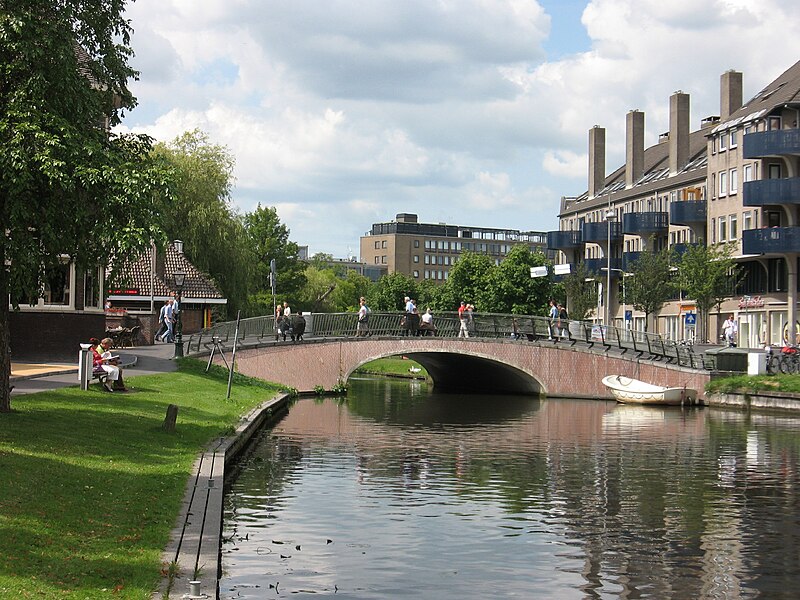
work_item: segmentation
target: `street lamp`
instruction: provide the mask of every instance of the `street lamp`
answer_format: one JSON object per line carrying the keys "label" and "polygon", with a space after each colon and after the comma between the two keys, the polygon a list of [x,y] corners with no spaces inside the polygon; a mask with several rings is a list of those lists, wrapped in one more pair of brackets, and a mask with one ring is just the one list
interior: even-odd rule
{"label": "street lamp", "polygon": [[185,281],[186,273],[180,270],[174,272],[174,279],[176,291],[176,307],[174,312],[175,320],[175,338],[174,342],[175,346],[174,354],[174,358],[183,357],[182,332],[182,298],[181,294]]}
{"label": "street lamp", "polygon": [[615,212],[609,208],[605,213],[605,218],[607,222],[608,230],[607,259],[607,272],[606,291],[605,322],[607,328],[610,324],[610,300],[611,278],[611,243],[612,223],[615,219]]}

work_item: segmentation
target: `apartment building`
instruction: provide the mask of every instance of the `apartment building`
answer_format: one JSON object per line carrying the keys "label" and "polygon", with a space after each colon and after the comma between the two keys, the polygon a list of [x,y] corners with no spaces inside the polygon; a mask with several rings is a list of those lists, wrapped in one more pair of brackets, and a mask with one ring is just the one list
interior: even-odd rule
{"label": "apartment building", "polygon": [[[720,320],[733,312],[740,324],[740,345],[751,347],[780,341],[787,330],[786,323],[796,320],[797,266],[800,244],[797,206],[800,202],[800,131],[797,127],[800,104],[800,61],[746,103],[742,103],[742,73],[728,70],[720,79],[720,114],[702,118],[699,129],[690,132],[690,97],[679,90],[670,97],[669,131],[660,135],[657,144],[644,149],[644,113],[634,110],[626,115],[626,163],[605,176],[605,129],[596,126],[589,131],[589,189],[578,198],[562,198],[558,231],[548,232],[548,247],[559,251],[559,263],[582,262],[598,277],[599,299],[596,320],[644,330],[644,318],[624,302],[624,274],[643,249],[659,250],[670,246],[680,253],[691,243],[733,243],[745,277],[732,296],[721,305]],[[685,316],[696,311],[691,298],[677,298],[663,306],[649,328],[676,340],[691,337],[695,331]],[[718,332],[717,314],[711,315],[710,332]]]}
{"label": "apartment building", "polygon": [[373,224],[371,230],[360,238],[360,255],[363,263],[385,267],[388,273],[401,272],[417,280],[432,280],[440,284],[448,279],[450,269],[457,261],[460,254],[467,251],[489,255],[499,265],[514,245],[524,243],[529,245],[532,249],[546,252],[547,233],[539,232],[489,228],[458,225],[419,223],[417,214],[399,213],[393,221]]}

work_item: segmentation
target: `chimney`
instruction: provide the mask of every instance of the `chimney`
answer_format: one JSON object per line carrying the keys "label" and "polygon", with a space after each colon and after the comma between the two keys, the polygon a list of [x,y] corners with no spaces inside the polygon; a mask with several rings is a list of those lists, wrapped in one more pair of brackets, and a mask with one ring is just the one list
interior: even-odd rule
{"label": "chimney", "polygon": [[183,254],[183,241],[181,240],[177,240],[177,239],[173,241],[173,246],[178,254]]}
{"label": "chimney", "polygon": [[589,180],[588,193],[590,198],[594,197],[604,188],[605,174],[605,129],[596,125],[589,130]]}
{"label": "chimney", "polygon": [[720,82],[720,118],[724,120],[741,107],[743,102],[742,95],[742,73],[733,70],[729,70],[721,75]]}
{"label": "chimney", "polygon": [[165,251],[162,251],[153,244],[152,251],[155,256],[154,263],[154,267],[155,275],[159,278],[163,280],[165,275],[166,267],[165,263],[166,263]]}
{"label": "chimney", "polygon": [[689,132],[690,106],[689,95],[677,90],[670,98],[669,165],[670,174],[677,173],[686,166],[689,158]]}
{"label": "chimney", "polygon": [[626,116],[626,188],[630,188],[641,178],[644,173],[644,113],[638,110],[630,110]]}

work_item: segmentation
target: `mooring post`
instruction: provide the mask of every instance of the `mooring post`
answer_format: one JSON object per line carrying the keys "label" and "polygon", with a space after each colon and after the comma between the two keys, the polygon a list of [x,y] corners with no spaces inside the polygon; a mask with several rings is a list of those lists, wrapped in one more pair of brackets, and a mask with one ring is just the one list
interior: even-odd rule
{"label": "mooring post", "polygon": [[169,404],[167,409],[166,416],[162,427],[165,431],[170,432],[174,432],[175,430],[178,411],[178,406],[173,404]]}

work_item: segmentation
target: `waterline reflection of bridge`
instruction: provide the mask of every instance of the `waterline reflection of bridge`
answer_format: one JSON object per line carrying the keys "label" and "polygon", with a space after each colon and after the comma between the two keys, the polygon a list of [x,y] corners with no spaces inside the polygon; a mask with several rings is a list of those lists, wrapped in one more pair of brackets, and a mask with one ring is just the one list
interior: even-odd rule
{"label": "waterline reflection of bridge", "polygon": [[[401,314],[379,313],[370,315],[370,337],[356,337],[356,313],[314,313],[306,316],[307,327],[303,342],[277,341],[273,317],[260,317],[240,321],[236,360],[238,372],[309,392],[320,386],[329,391],[345,380],[360,366],[377,358],[402,355],[417,361],[427,369],[436,388],[441,390],[509,392],[571,397],[609,398],[601,380],[607,374],[618,374],[670,387],[691,387],[702,391],[710,376],[704,358],[687,347],[651,334],[601,327],[574,321],[569,323],[566,337],[552,339],[548,319],[534,316],[486,314],[474,315],[469,339],[458,338],[459,320],[455,313],[436,315],[437,336],[414,336],[400,327]],[[232,348],[235,323],[224,323],[190,336],[187,351],[191,355],[208,355],[216,338],[223,347]]]}

